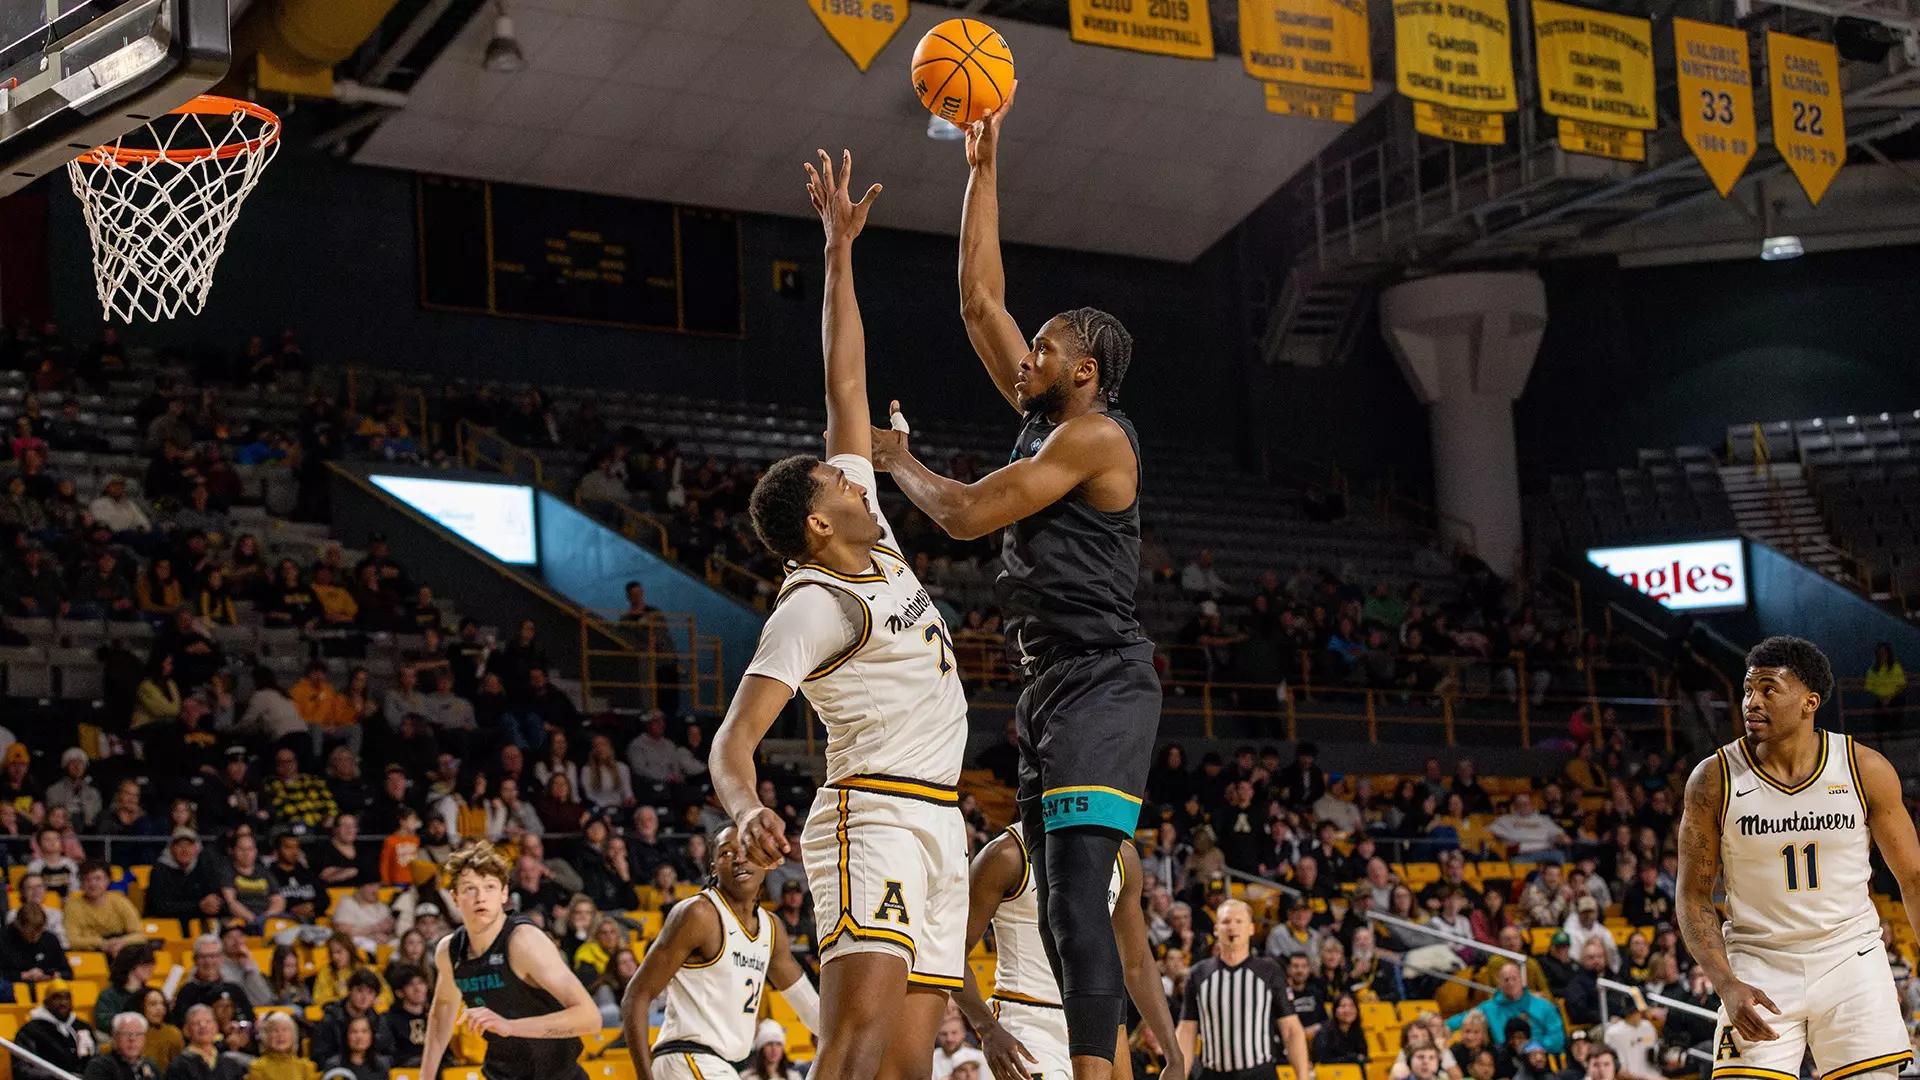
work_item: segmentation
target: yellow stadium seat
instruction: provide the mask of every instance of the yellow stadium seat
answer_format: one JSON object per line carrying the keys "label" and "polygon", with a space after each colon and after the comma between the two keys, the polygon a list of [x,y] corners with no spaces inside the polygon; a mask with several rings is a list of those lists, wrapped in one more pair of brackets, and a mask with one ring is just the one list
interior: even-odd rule
{"label": "yellow stadium seat", "polygon": [[9,883],[11,890],[17,893],[20,887],[20,883],[26,873],[26,863],[19,863],[8,867]]}
{"label": "yellow stadium seat", "polygon": [[1353,1064],[1328,1064],[1318,1066],[1315,1071],[1317,1076],[1324,1080],[1364,1080],[1364,1075],[1360,1066]]}
{"label": "yellow stadium seat", "polygon": [[441,1069],[440,1080],[485,1080],[481,1068],[477,1066],[454,1066]]}
{"label": "yellow stadium seat", "polygon": [[271,977],[272,973],[270,970],[272,957],[275,950],[273,945],[251,946],[249,950],[255,962],[262,972]]}
{"label": "yellow stadium seat", "polygon": [[71,981],[73,1006],[76,1011],[89,1011],[96,1003],[103,985],[100,981],[76,979]]}
{"label": "yellow stadium seat", "polygon": [[1543,954],[1550,948],[1553,935],[1559,931],[1559,927],[1534,927],[1529,930],[1531,950],[1537,954]]}
{"label": "yellow stadium seat", "polygon": [[1366,1080],[1389,1080],[1393,1063],[1388,1060],[1372,1060],[1367,1063],[1365,1070]]}
{"label": "yellow stadium seat", "polygon": [[1276,1066],[1276,1076],[1277,1080],[1297,1080],[1294,1071],[1290,1065],[1283,1064]]}
{"label": "yellow stadium seat", "polygon": [[68,959],[75,979],[106,980],[108,973],[108,964],[104,953],[95,951],[69,952]]}
{"label": "yellow stadium seat", "polygon": [[585,1063],[583,1067],[590,1080],[635,1080],[636,1074],[631,1058],[624,1054],[616,1054],[600,1060]]}
{"label": "yellow stadium seat", "polygon": [[1429,862],[1417,862],[1406,864],[1403,880],[1411,888],[1417,890],[1440,879],[1440,869],[1437,864]]}
{"label": "yellow stadium seat", "polygon": [[392,1069],[389,1073],[389,1080],[419,1080],[420,1069],[416,1068],[410,1069]]}
{"label": "yellow stadium seat", "polygon": [[1629,926],[1618,924],[1608,924],[1606,927],[1617,946],[1624,948],[1633,930]]}
{"label": "yellow stadium seat", "polygon": [[813,1034],[804,1026],[796,1022],[783,1026],[790,1058],[795,1061],[811,1062],[818,1053]]}
{"label": "yellow stadium seat", "polygon": [[55,910],[60,910],[63,906],[63,898],[59,893],[50,891],[45,894],[43,902],[45,907]]}
{"label": "yellow stadium seat", "polygon": [[619,1027],[603,1028],[582,1038],[584,1057],[591,1058],[599,1056],[605,1049],[609,1045],[621,1036],[622,1031]]}
{"label": "yellow stadium seat", "polygon": [[1411,1022],[1416,1019],[1424,1012],[1439,1012],[1437,1001],[1430,999],[1413,999],[1400,1002],[1398,1008],[1400,1019],[1403,1024]]}
{"label": "yellow stadium seat", "polygon": [[1399,1023],[1396,1008],[1392,1002],[1367,1002],[1360,1005],[1360,1017],[1363,1027],[1369,1034],[1383,1030],[1397,1028]]}

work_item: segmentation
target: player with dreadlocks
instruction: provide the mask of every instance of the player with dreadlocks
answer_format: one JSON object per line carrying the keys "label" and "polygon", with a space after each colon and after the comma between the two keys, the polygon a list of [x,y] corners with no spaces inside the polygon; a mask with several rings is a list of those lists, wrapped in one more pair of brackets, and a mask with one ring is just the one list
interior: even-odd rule
{"label": "player with dreadlocks", "polygon": [[1132,338],[1114,315],[1083,307],[1053,316],[1028,343],[1005,307],[1005,283],[998,236],[995,150],[1008,105],[969,127],[965,146],[972,170],[961,225],[960,288],[966,332],[1001,393],[1024,418],[1009,464],[970,485],[939,476],[911,456],[904,431],[874,431],[875,466],[890,472],[905,494],[952,537],[970,540],[1004,528],[998,595],[1024,686],[1015,708],[1021,761],[1017,806],[1032,862],[1044,951],[1061,991],[1075,1080],[1106,1080],[1113,1070],[1114,1030],[1122,1023],[1126,989],[1106,893],[1119,846],[1136,827],[1161,708],[1161,689],[1152,662],[1154,648],[1136,622],[1133,600],[1139,567],[1142,464],[1135,427],[1117,407],[1118,392],[1132,357]]}

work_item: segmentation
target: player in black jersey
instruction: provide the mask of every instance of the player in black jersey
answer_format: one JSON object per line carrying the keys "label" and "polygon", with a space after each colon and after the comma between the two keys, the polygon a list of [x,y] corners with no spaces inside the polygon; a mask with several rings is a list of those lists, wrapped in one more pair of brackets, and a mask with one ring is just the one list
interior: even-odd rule
{"label": "player in black jersey", "polygon": [[961,229],[960,281],[965,329],[1001,394],[1025,418],[1008,465],[970,485],[936,475],[909,454],[904,431],[874,431],[874,463],[890,472],[909,498],[952,536],[968,540],[1004,528],[999,598],[1025,686],[1015,709],[1021,759],[1018,805],[1036,872],[1043,944],[1061,987],[1076,1080],[1104,1080],[1113,1072],[1114,1030],[1123,1017],[1125,986],[1106,904],[1106,887],[1115,855],[1137,823],[1162,702],[1151,646],[1134,618],[1133,597],[1139,571],[1141,458],[1133,423],[1117,408],[1118,390],[1131,360],[1132,339],[1117,318],[1086,307],[1053,316],[1028,343],[1005,307],[1005,282],[999,247],[995,159],[1005,107],[967,130],[967,156],[972,169]]}
{"label": "player in black jersey", "polygon": [[487,1047],[481,1073],[490,1080],[585,1080],[578,1060],[583,1049],[580,1037],[601,1029],[600,1011],[548,936],[523,916],[507,914],[509,871],[507,861],[486,841],[478,841],[454,853],[444,869],[465,924],[438,944],[435,953],[437,979],[419,1075],[435,1077],[457,1021],[484,1036]]}

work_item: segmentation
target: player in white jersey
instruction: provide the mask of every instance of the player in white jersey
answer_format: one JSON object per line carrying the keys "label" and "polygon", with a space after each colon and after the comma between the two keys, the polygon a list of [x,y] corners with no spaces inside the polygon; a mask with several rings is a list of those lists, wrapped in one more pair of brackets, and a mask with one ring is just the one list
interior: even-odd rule
{"label": "player in white jersey", "polygon": [[[1882,754],[1814,726],[1814,716],[1833,688],[1830,664],[1817,647],[1802,639],[1774,636],[1748,653],[1743,699],[1745,736],[1701,762],[1688,781],[1681,829],[1677,913],[1685,943],[1722,998],[1711,1080],[1798,1080],[1803,1054],[1809,1050],[1822,1080],[1893,1076],[1913,1057],[1869,885],[1872,848],[1876,846],[1901,887],[1909,919],[1920,932],[1920,846],[1894,769]],[[1725,874],[1725,924],[1712,902],[1715,877]]]}
{"label": "player in white jersey", "polygon": [[769,869],[789,854],[783,819],[757,800],[754,751],[796,691],[804,694],[827,728],[826,780],[804,825],[801,840],[820,940],[822,1024],[814,1074],[824,1080],[918,1079],[928,1074],[933,1036],[965,969],[966,837],[956,791],[966,736],[966,703],[947,626],[898,547],[875,499],[862,327],[852,282],[851,247],[879,190],[875,184],[857,204],[850,199],[850,154],[837,170],[823,152],[818,172],[809,164],[809,194],[828,240],[824,322],[828,420],[826,461],[798,455],[772,465],[751,494],[750,511],[763,544],[793,565],[714,743],[710,763],[716,794],[740,831],[747,857]]}
{"label": "player in white jersey", "polygon": [[[625,990],[621,1005],[623,1033],[638,1080],[735,1080],[738,1063],[750,1057],[765,986],[774,985],[808,1029],[818,1031],[818,996],[790,949],[784,925],[757,904],[767,873],[743,857],[736,829],[727,826],[716,835],[708,888],[676,905]],[[665,1016],[656,1041],[649,1045],[649,1017],[653,1001],[665,994]]]}
{"label": "player in white jersey", "polygon": [[[996,1080],[1071,1080],[1073,1073],[1065,1011],[1040,928],[1037,889],[1029,850],[1017,821],[980,849],[971,866],[967,943],[969,953],[992,925],[996,946],[992,1003],[985,1001],[970,969],[956,1001],[977,1034]],[[1129,994],[1166,1057],[1160,1080],[1183,1080],[1187,1069],[1175,1039],[1175,1027],[1149,941],[1141,902],[1142,874],[1138,852],[1131,843],[1121,843],[1109,882],[1106,897]],[[1116,1076],[1120,1076],[1128,1059],[1125,1027],[1116,1031]]]}

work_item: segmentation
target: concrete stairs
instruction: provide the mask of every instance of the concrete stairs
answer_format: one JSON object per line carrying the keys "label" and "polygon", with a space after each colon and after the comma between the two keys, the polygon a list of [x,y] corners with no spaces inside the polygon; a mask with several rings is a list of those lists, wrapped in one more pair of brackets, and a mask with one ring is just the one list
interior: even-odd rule
{"label": "concrete stairs", "polygon": [[1741,534],[1761,541],[1817,570],[1826,577],[1850,585],[1857,585],[1827,531],[1815,497],[1807,486],[1803,468],[1799,463],[1774,463],[1762,466],[1746,465],[1725,466],[1719,470],[1727,499]]}

